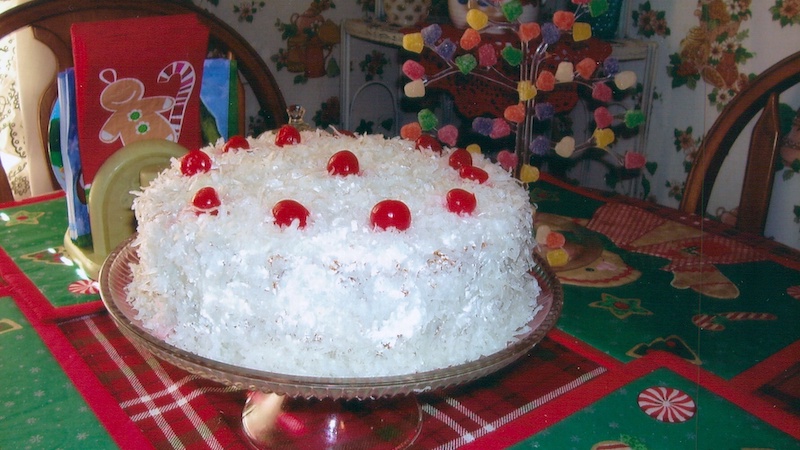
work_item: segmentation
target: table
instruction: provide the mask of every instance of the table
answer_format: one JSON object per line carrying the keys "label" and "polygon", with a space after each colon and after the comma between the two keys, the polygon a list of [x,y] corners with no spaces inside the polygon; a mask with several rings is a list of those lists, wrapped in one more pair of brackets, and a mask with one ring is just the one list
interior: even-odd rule
{"label": "table", "polygon": [[[575,188],[546,176],[530,188],[531,200],[538,205],[538,221],[565,232],[574,260],[587,261],[576,268],[558,271],[565,293],[564,311],[557,326],[544,341],[511,367],[471,384],[420,396],[424,418],[422,430],[414,448],[547,448],[633,448],[637,449],[800,448],[800,254],[770,241],[740,234],[722,225],[632,199]],[[100,303],[95,282],[84,279],[60,247],[66,220],[63,195],[55,194],[0,206],[0,424],[0,448],[245,448],[239,420],[246,393],[198,378],[151,356],[122,336]]]}

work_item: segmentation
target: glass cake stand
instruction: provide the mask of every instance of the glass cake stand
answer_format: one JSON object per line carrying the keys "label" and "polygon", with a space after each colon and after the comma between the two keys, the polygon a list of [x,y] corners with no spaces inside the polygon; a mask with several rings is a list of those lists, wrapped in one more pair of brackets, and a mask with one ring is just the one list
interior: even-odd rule
{"label": "glass cake stand", "polygon": [[331,378],[299,376],[246,368],[209,359],[172,346],[143,328],[136,312],[126,300],[126,288],[132,278],[130,263],[139,260],[130,237],[108,256],[99,274],[101,297],[111,316],[123,334],[161,359],[199,376],[251,392],[242,413],[243,429],[252,444],[259,448],[343,448],[404,448],[412,444],[421,429],[422,413],[415,394],[446,388],[470,382],[503,368],[529,352],[556,323],[563,305],[563,291],[554,273],[538,255],[534,255],[537,265],[533,272],[543,290],[537,300],[542,307],[529,324],[529,330],[503,350],[467,363],[441,369],[399,376],[351,378]]}

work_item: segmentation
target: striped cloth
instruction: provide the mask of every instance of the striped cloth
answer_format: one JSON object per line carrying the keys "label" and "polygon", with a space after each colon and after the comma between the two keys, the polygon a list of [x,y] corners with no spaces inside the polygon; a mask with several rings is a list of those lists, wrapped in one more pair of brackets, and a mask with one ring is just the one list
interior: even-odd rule
{"label": "striped cloth", "polygon": [[[102,313],[67,321],[60,325],[61,330],[100,381],[155,448],[163,449],[202,448],[227,449],[248,448],[241,431],[241,414],[247,393],[194,376],[159,359],[133,344],[121,334],[108,314]],[[419,397],[423,412],[423,427],[414,447],[453,449],[486,437],[503,426],[603,373],[606,369],[551,340],[545,339],[525,357],[511,366],[474,383],[448,390],[423,395]]]}

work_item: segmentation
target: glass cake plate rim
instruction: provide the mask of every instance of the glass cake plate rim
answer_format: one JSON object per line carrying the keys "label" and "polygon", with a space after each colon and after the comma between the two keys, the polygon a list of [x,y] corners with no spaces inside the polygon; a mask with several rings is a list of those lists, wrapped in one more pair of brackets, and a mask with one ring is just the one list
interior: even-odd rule
{"label": "glass cake plate rim", "polygon": [[531,271],[542,289],[536,303],[542,307],[528,324],[529,330],[520,336],[518,340],[499,351],[459,365],[423,372],[381,377],[317,377],[278,373],[238,366],[210,359],[173,346],[145,329],[136,317],[136,311],[126,300],[125,290],[131,279],[130,263],[139,260],[133,244],[135,233],[121,243],[106,259],[100,270],[99,279],[101,299],[116,325],[127,338],[162,359],[195,375],[241,389],[267,392],[295,397],[316,398],[375,398],[425,392],[467,383],[500,370],[526,354],[541,341],[557,322],[563,306],[563,289],[555,273],[538,254],[532,254],[536,265]]}

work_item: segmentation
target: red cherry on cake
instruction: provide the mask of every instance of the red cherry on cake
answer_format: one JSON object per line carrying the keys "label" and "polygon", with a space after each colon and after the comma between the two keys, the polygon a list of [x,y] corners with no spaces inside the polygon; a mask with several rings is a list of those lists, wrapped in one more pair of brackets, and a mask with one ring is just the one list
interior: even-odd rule
{"label": "red cherry on cake", "polygon": [[289,227],[295,220],[299,221],[299,228],[301,229],[306,226],[308,217],[310,213],[302,204],[294,200],[287,199],[277,202],[272,209],[272,213],[274,217],[274,223],[280,227]]}
{"label": "red cherry on cake", "polygon": [[195,149],[188,152],[182,158],[180,168],[182,174],[186,176],[192,176],[199,173],[207,173],[211,168],[212,162],[209,156],[203,151]]}
{"label": "red cherry on cake", "polygon": [[459,170],[459,176],[462,178],[477,181],[481,184],[488,180],[488,173],[482,169],[474,166],[462,166]]}
{"label": "red cherry on cake", "polygon": [[437,139],[430,135],[424,134],[416,138],[415,144],[415,148],[419,150],[426,148],[428,148],[435,152],[442,153],[442,145]]}
{"label": "red cherry on cake", "polygon": [[385,230],[389,228],[393,227],[400,231],[403,231],[409,228],[411,223],[411,213],[409,209],[403,202],[396,200],[384,200],[377,203],[372,209],[370,215],[370,222],[372,226]]}
{"label": "red cherry on cake", "polygon": [[301,141],[301,137],[299,131],[294,127],[290,125],[283,125],[278,131],[276,136],[275,143],[279,147],[283,147],[286,145],[290,145],[299,144]]}
{"label": "red cherry on cake", "polygon": [[195,193],[192,203],[195,208],[197,213],[209,213],[215,216],[218,212],[217,208],[222,204],[216,191],[213,187],[203,187]]}
{"label": "red cherry on cake", "polygon": [[343,150],[332,155],[327,164],[327,170],[329,174],[345,176],[353,174],[358,174],[359,170],[359,162],[355,154],[348,150]]}
{"label": "red cherry on cake", "polygon": [[462,167],[472,165],[472,155],[466,150],[462,148],[459,148],[452,153],[449,158],[449,165],[454,169],[458,170]]}
{"label": "red cherry on cake", "polygon": [[228,141],[223,145],[222,150],[224,152],[228,152],[232,150],[243,149],[249,149],[250,147],[249,143],[245,137],[239,135],[235,135],[230,137]]}
{"label": "red cherry on cake", "polygon": [[456,188],[449,190],[446,195],[446,199],[448,210],[457,214],[471,214],[475,209],[477,205],[477,201],[474,194],[465,190]]}

